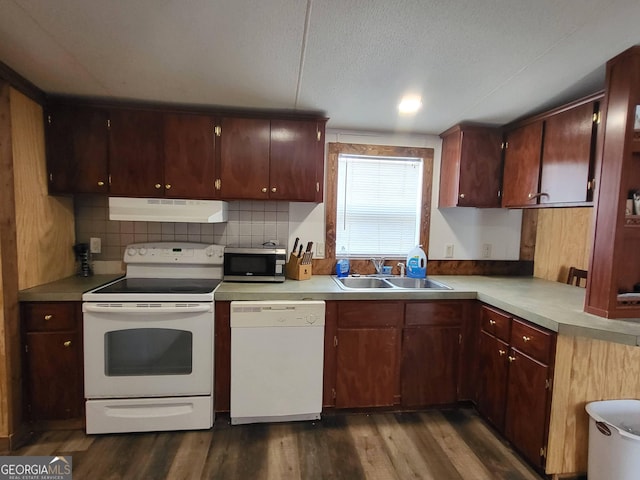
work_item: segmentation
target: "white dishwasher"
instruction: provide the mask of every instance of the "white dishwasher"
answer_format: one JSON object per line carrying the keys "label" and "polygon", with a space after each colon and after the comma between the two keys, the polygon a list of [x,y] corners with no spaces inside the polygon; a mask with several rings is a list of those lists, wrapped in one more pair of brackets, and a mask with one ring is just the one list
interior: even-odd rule
{"label": "white dishwasher", "polygon": [[306,420],[319,419],[322,407],[325,301],[232,301],[231,306],[231,370],[230,415],[232,425],[249,423]]}

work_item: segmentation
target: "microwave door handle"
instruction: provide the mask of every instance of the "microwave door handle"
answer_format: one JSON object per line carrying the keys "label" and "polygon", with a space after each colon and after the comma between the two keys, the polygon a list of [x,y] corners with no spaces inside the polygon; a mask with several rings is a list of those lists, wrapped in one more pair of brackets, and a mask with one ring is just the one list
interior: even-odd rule
{"label": "microwave door handle", "polygon": [[130,306],[118,307],[120,306],[93,304],[85,303],[83,306],[83,312],[104,313],[108,313],[115,314],[120,313],[143,314],[153,313],[156,314],[189,313],[198,313],[211,311],[212,307],[210,304],[202,304],[191,307],[180,307],[182,306],[166,307]]}

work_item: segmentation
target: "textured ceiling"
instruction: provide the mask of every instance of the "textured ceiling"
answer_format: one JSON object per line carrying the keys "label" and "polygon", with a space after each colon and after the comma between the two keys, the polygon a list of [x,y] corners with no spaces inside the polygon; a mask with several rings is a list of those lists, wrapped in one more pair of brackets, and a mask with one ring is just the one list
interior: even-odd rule
{"label": "textured ceiling", "polygon": [[[328,128],[439,133],[461,120],[503,124],[521,116],[591,93],[603,87],[605,61],[640,41],[640,2],[634,0],[139,0],[0,0],[0,60],[47,93],[189,104],[282,109],[320,110],[330,117]],[[397,103],[406,92],[422,95],[424,108],[414,116],[398,116]]]}

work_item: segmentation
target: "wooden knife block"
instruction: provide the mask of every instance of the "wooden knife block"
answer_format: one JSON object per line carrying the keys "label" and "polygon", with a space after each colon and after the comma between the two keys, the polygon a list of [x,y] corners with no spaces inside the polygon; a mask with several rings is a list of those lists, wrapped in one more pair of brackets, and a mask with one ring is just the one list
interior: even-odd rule
{"label": "wooden knife block", "polygon": [[312,264],[301,264],[301,259],[297,255],[291,254],[288,262],[286,265],[285,273],[287,278],[297,280],[307,280],[311,278],[312,274]]}

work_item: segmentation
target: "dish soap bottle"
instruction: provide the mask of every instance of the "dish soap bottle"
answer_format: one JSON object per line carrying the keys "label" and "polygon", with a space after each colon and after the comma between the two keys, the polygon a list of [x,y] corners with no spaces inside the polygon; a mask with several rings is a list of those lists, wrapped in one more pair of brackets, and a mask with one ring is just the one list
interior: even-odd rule
{"label": "dish soap bottle", "polygon": [[336,275],[339,277],[346,277],[349,275],[350,267],[349,259],[345,258],[342,258],[337,261],[336,266]]}
{"label": "dish soap bottle", "polygon": [[425,278],[426,276],[427,257],[424,251],[420,245],[413,248],[409,253],[406,260],[406,273],[407,277],[414,278]]}

